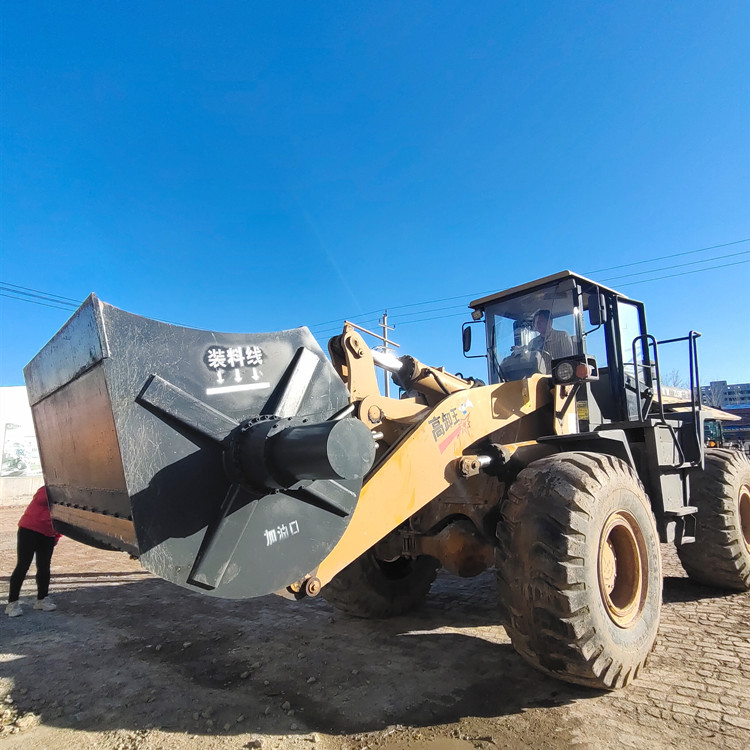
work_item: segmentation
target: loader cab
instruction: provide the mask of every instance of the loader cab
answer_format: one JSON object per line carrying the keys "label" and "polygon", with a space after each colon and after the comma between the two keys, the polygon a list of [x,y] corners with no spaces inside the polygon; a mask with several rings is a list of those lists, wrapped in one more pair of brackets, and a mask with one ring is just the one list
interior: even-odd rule
{"label": "loader cab", "polygon": [[653,392],[653,371],[646,342],[645,312],[642,304],[581,276],[566,271],[471,302],[475,320],[484,319],[489,382],[498,383],[522,379],[537,373],[552,376],[556,365],[563,360],[585,363],[595,361],[591,374],[579,390],[577,400],[581,431],[589,431],[607,423],[640,422],[649,410]]}
{"label": "loader cab", "polygon": [[[484,321],[489,380],[492,384],[523,379],[537,373],[550,377],[550,387],[554,387],[558,424],[553,433],[538,436],[538,441],[556,445],[561,450],[579,450],[610,454],[627,462],[636,470],[649,495],[662,541],[690,542],[694,536],[696,507],[690,504],[690,473],[705,466],[704,426],[705,414],[701,409],[696,339],[701,335],[693,330],[686,336],[658,341],[647,332],[643,304],[586,278],[566,271],[471,302],[474,325]],[[659,347],[687,342],[690,382],[684,401],[670,396],[659,382]],[[547,309],[554,329],[567,333],[573,353],[561,358],[560,351],[540,341],[533,330],[535,311]],[[559,374],[576,372],[574,379],[564,380]],[[568,415],[575,418],[562,426],[562,417]],[[470,336],[465,334],[464,349]]]}

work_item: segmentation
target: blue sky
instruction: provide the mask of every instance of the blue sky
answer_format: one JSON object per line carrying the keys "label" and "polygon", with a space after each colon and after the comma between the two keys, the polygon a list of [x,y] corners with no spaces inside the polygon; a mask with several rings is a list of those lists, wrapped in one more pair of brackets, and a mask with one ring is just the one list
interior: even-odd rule
{"label": "blue sky", "polygon": [[[2,282],[81,301],[93,290],[105,301],[142,315],[212,330],[254,332],[309,325],[323,345],[346,317],[371,328],[386,307],[402,350],[426,362],[481,376],[479,361],[465,362],[460,353],[460,329],[470,299],[569,267],[646,302],[650,329],[660,339],[700,330],[701,380],[750,381],[749,313],[750,234],[750,5],[746,2],[471,2],[286,3],[80,2],[72,3],[6,3],[2,4],[0,230]],[[0,385],[22,384],[22,368],[66,320],[70,312],[0,296]],[[686,356],[664,355],[664,365],[687,375]]]}

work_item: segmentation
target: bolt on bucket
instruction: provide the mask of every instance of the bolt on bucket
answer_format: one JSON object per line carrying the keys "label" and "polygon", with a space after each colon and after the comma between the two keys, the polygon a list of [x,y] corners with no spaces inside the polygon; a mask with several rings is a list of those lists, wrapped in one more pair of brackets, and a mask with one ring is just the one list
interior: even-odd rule
{"label": "bolt on bucket", "polygon": [[349,392],[307,328],[263,334],[229,334],[185,328],[130,314],[104,303],[92,294],[24,370],[54,525],[63,534],[90,545],[126,551],[139,557],[144,568],[171,582],[215,596],[247,598],[280,591],[309,575],[334,547],[349,524],[365,475],[374,461],[375,441],[363,423],[349,416]]}

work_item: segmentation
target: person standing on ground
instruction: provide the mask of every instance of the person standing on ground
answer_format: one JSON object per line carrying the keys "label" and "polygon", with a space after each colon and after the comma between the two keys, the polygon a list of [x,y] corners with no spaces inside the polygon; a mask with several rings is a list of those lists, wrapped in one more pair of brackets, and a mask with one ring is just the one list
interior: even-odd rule
{"label": "person standing on ground", "polygon": [[8,616],[15,617],[24,613],[18,600],[23,582],[30,567],[32,560],[36,555],[36,572],[37,600],[34,605],[34,609],[45,611],[53,611],[57,607],[48,597],[48,592],[51,574],[50,567],[54,548],[61,535],[54,530],[50,516],[46,488],[44,485],[38,489],[29,505],[19,521],[17,539],[17,565],[11,576],[8,603],[5,611]]}

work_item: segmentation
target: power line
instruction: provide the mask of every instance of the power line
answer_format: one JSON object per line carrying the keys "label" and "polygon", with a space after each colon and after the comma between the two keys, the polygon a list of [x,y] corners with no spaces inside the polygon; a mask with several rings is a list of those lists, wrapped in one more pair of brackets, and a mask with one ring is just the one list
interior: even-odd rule
{"label": "power line", "polygon": [[[457,305],[427,310],[421,310],[393,316],[396,327],[461,316],[465,316],[467,313],[465,305]],[[660,280],[719,269],[735,265],[741,265],[750,261],[740,261],[736,263],[721,264],[686,272],[668,274],[650,279],[642,279],[617,285],[621,287],[631,286],[651,281]],[[699,263],[703,263],[750,254],[750,251],[743,251],[713,258],[676,265],[671,268],[682,268]],[[624,279],[650,273],[657,273],[670,268],[658,268],[647,271],[604,279],[602,283],[618,279]],[[467,296],[445,298],[422,303],[416,303],[399,306],[388,306],[389,310],[401,309],[418,305],[425,305],[445,300],[458,299],[467,299]],[[457,312],[441,315],[409,319],[410,316],[419,315],[457,308]],[[314,332],[318,335],[323,335],[340,331],[340,325]],[[479,297],[486,293],[471,296],[473,298]],[[739,244],[737,243],[726,243],[726,245]]]}
{"label": "power line", "polygon": [[0,282],[0,296],[15,300],[68,311],[73,311],[79,307],[80,302],[71,298],[42,291],[5,282]]}
{"label": "power line", "polygon": [[[622,287],[635,285],[652,281],[661,280],[713,270],[750,263],[750,259],[731,263],[716,265],[710,267],[677,273],[669,274],[653,278],[639,280],[617,285]],[[465,312],[450,313],[450,314],[397,322],[397,325],[402,326],[410,324],[454,317],[461,315],[465,315]],[[729,254],[709,259],[712,261],[744,255],[750,254],[750,250],[741,252]],[[656,273],[663,270],[670,270],[667,268],[662,268],[613,278],[628,278],[634,276],[642,275],[645,273]],[[679,268],[702,263],[708,262],[708,260],[703,260],[677,265],[672,268]],[[430,312],[436,312],[441,309],[452,309],[450,308],[439,308]],[[606,279],[602,281],[608,281],[613,279]]]}
{"label": "power line", "polygon": [[[399,325],[403,325],[409,322],[417,322],[408,320],[410,317],[445,311],[446,310],[453,310],[460,309],[463,313],[467,310],[467,306],[465,305],[457,305],[445,306],[427,310],[420,310],[395,316]],[[321,334],[330,330],[340,330],[340,320],[339,325],[333,328],[328,328],[317,332]],[[400,306],[393,307],[386,308],[390,311]],[[401,306],[402,307],[407,307],[410,305]],[[364,323],[362,327],[367,327]],[[461,297],[463,300],[467,297]],[[375,325],[374,321],[371,325]]]}
{"label": "power line", "polygon": [[[737,253],[732,253],[707,259],[674,265],[675,266],[651,269],[647,271],[637,272],[620,276],[612,277],[602,280],[605,282],[614,281],[620,279],[624,279],[636,276],[668,270],[675,268],[681,268],[702,263],[717,261],[718,260],[750,254],[750,250]],[[710,268],[697,270],[711,270]],[[710,267],[714,268],[715,266]]]}
{"label": "power line", "polygon": [[[56,304],[62,308],[74,310],[80,305],[71,303],[42,295],[29,293],[19,292],[9,289],[4,286],[0,286],[0,291],[7,292],[4,296],[21,301],[33,302],[37,299]],[[11,296],[13,295],[22,295],[20,296]]]}
{"label": "power line", "polygon": [[[478,298],[490,294],[494,291],[494,289],[471,295],[459,295],[415,303],[411,303],[400,305],[389,306],[386,308],[390,311],[403,309],[411,307],[419,307],[446,301],[450,301],[458,299],[465,300]],[[466,304],[436,308],[432,310],[420,310],[409,313],[405,313],[398,318],[407,316],[424,314],[444,310],[457,308],[466,309]],[[373,313],[365,313],[360,316],[346,317],[347,320],[355,321],[359,318],[372,314],[375,312],[380,313],[380,311],[373,311]],[[344,318],[331,320],[326,323],[341,323]],[[327,325],[322,323],[309,326],[311,331],[319,325]],[[337,329],[326,328],[325,331],[318,331],[319,335],[329,330],[338,330],[340,324]]]}
{"label": "power line", "polygon": [[[381,309],[365,312],[352,316],[347,316],[347,320],[353,321],[372,315],[378,315],[382,313]],[[333,323],[337,323],[340,319],[336,318],[331,320],[318,323],[308,326],[310,329],[333,324]]]}
{"label": "power line", "polygon": [[[603,283],[619,279],[625,279],[646,274],[669,270],[704,263],[750,254],[750,250],[732,253],[707,259],[680,264],[669,267],[665,267],[608,278],[601,281]],[[458,306],[436,308],[432,310],[419,311],[411,313],[406,313],[405,316],[411,316],[453,309],[457,308]],[[419,321],[415,320],[403,320],[399,317],[397,322],[400,326],[410,322],[417,322],[437,319],[451,316],[438,316],[429,318],[420,318]],[[725,264],[697,270],[704,271],[725,267]],[[646,279],[642,281],[647,281],[650,279]]]}
{"label": "power line", "polygon": [[[20,301],[66,310],[76,310],[81,302],[72,298],[0,281],[0,296]],[[395,316],[397,325],[404,325],[464,315],[466,311],[465,304],[431,309],[421,309]],[[593,274],[651,263],[661,260],[690,255],[749,242],[750,238],[657,257],[651,259],[618,265],[587,272]],[[396,305],[387,305],[390,311],[412,308],[423,308],[437,303],[480,298],[497,290],[494,289],[469,295],[459,295]],[[619,286],[630,286],[651,281],[661,280],[713,270],[746,263],[750,261],[742,261],[735,263],[724,264],[625,283]],[[307,326],[319,336],[339,330],[343,318],[338,318]],[[363,327],[377,325],[377,320],[362,320],[370,316],[382,313],[379,309],[345,317],[353,321],[360,321]],[[735,253],[673,266],[670,268],[679,268],[747,254],[750,250]],[[668,268],[659,268],[608,278],[605,282],[660,272]],[[411,317],[460,307],[460,312],[424,318],[406,319]]]}
{"label": "power line", "polygon": [[460,312],[452,313],[444,315],[437,316],[420,319],[404,321],[404,322],[397,324],[400,326],[409,325],[415,323],[425,322],[434,320],[450,318],[454,318],[459,316],[466,317],[467,315],[467,311],[462,311]]}
{"label": "power line", "polygon": [[[694,250],[681,252],[657,257],[647,260],[624,264],[585,272],[588,275],[655,262],[661,260],[688,255],[699,253],[743,243],[750,242],[750,238],[746,238],[735,241],[705,247]],[[384,306],[392,312],[396,310],[400,310],[412,307],[425,307],[429,305],[459,299],[463,300],[480,298],[497,291],[497,288],[482,292],[478,292],[470,295],[460,295],[449,297],[428,300],[400,305],[388,305]],[[403,320],[401,315],[395,315],[396,325],[404,325],[410,322],[422,322],[451,316],[440,316],[411,321]],[[329,326],[344,319],[340,318],[309,326],[311,330],[320,326]],[[439,308],[433,311],[423,310],[419,310],[412,313],[408,313],[405,315],[418,315],[449,308]],[[355,321],[359,317],[363,317],[374,314],[380,311],[373,311],[369,313],[364,313],[360,316],[348,317],[346,318]],[[666,269],[653,269],[642,273],[654,273]],[[719,258],[710,258],[700,262],[716,261]],[[623,278],[629,278],[629,275],[625,276],[612,277],[612,279]],[[701,269],[706,271],[713,270],[714,266],[709,268]],[[325,328],[325,331],[336,330],[336,329]],[[732,256],[728,255],[719,257],[723,258]],[[716,266],[716,268],[721,268],[725,266]],[[681,265],[675,267],[685,267]],[[633,283],[628,283],[629,287]],[[322,331],[317,332],[322,334]]]}
{"label": "power line", "polygon": [[699,253],[743,243],[750,242],[750,238],[735,241],[702,248],[690,251],[686,251],[644,260],[585,272],[587,274],[594,274],[622,268],[645,264],[675,257]]}
{"label": "power line", "polygon": [[[432,304],[459,299],[466,300],[470,295],[458,295],[453,297],[440,298],[423,302],[416,303],[412,303],[390,307],[387,309],[405,309],[403,308]],[[493,293],[497,289],[491,289],[491,290],[473,294],[470,298],[478,298]]]}
{"label": "power line", "polygon": [[[456,296],[441,298],[420,302],[403,304],[401,305],[387,306],[387,310],[398,310],[413,307],[419,307],[457,299],[466,300],[470,295],[456,295]],[[345,318],[348,320],[354,321],[361,318],[376,314],[381,314],[383,310],[375,310],[370,312]],[[333,320],[309,326],[311,330],[320,326],[328,325],[339,322],[342,319],[335,319]],[[497,290],[494,289],[472,295],[472,299],[480,297],[491,293]],[[430,311],[423,310],[412,314],[423,314]],[[448,308],[438,308],[435,311],[442,309],[450,309]]]}
{"label": "power line", "polygon": [[697,269],[676,274],[669,274],[664,276],[641,280],[624,284],[621,286],[632,286],[637,284],[666,279],[687,275],[699,273],[709,270],[714,270],[719,268],[723,268],[750,263],[750,259],[743,261],[739,261],[705,269]]}
{"label": "power line", "polygon": [[22,290],[20,293],[27,292],[33,292],[48,298],[55,298],[59,300],[74,303],[78,306],[81,304],[80,300],[45,292],[41,290],[20,286],[6,282],[0,281],[0,288],[10,287],[5,291]]}
{"label": "power line", "polygon": [[71,311],[77,308],[72,306],[68,307],[64,307],[60,305],[24,298],[11,296],[0,291],[0,296],[19,301],[26,302],[32,304],[40,305],[50,307],[67,311]]}
{"label": "power line", "polygon": [[[354,322],[357,318],[346,317],[338,320],[336,325],[328,327],[324,329],[312,331],[313,326],[307,326],[315,336],[323,336],[341,331],[344,320]],[[369,319],[365,321],[358,321],[357,324],[364,328],[375,328],[378,324],[377,319]]]}

